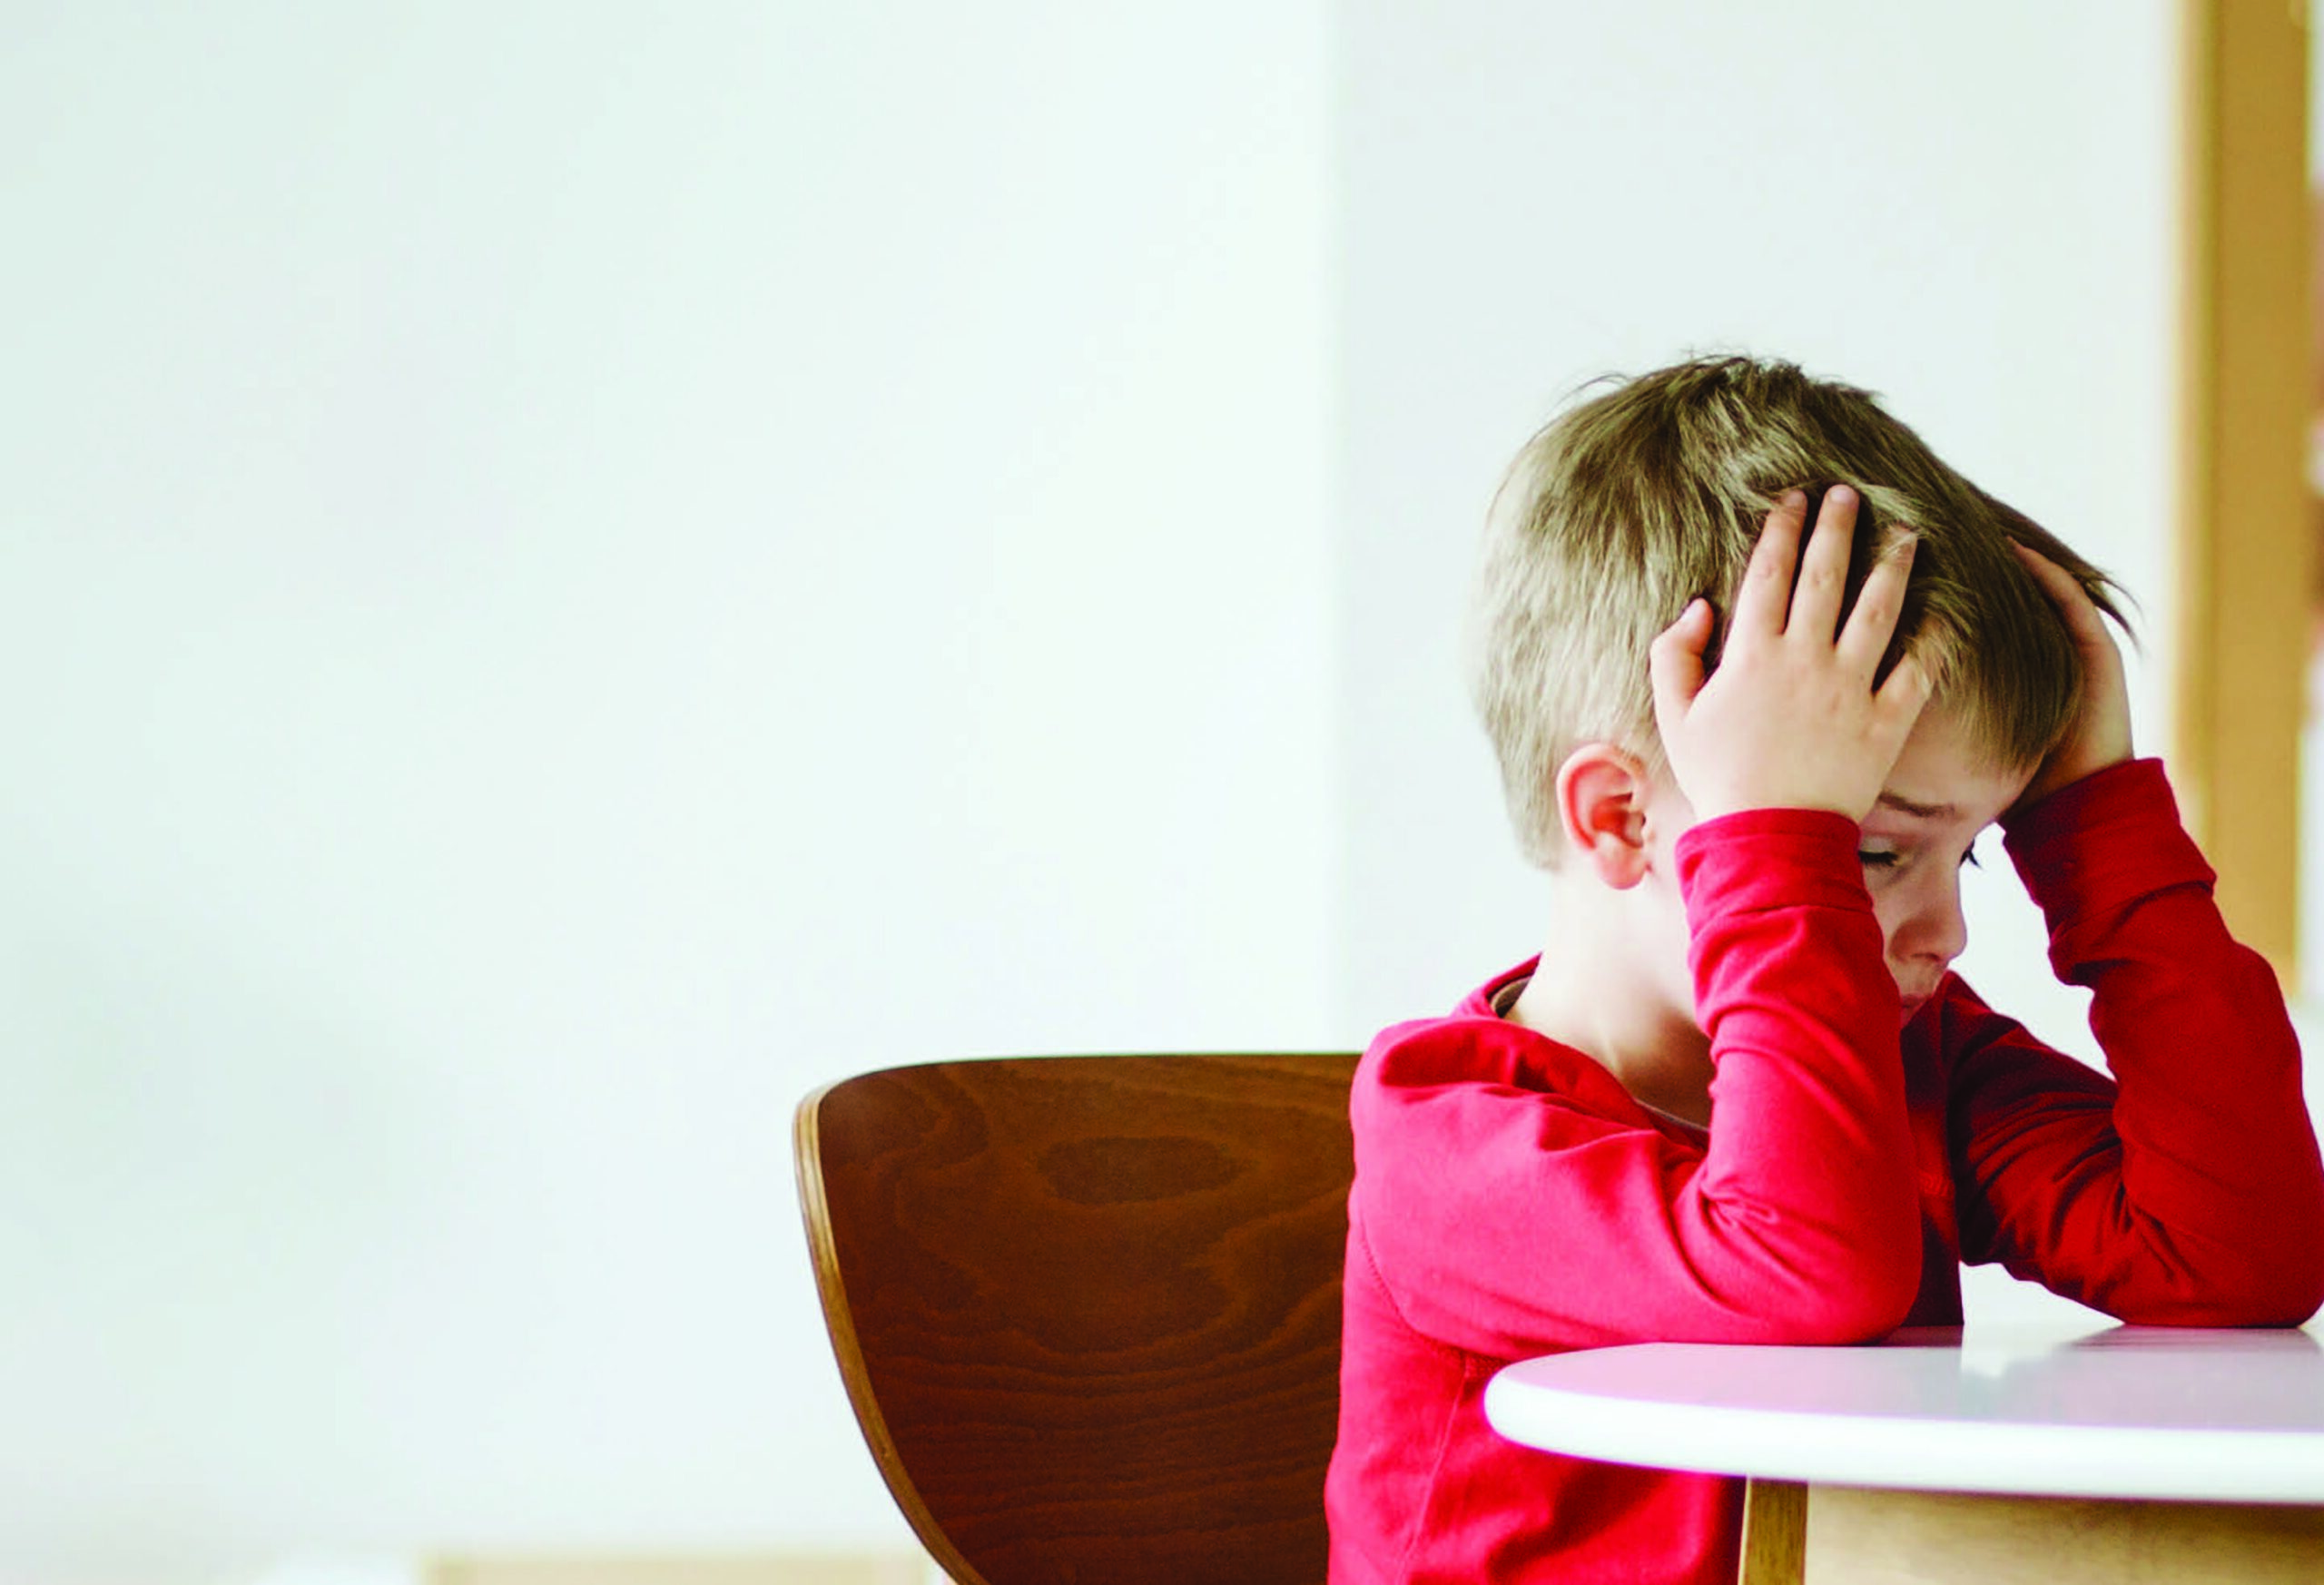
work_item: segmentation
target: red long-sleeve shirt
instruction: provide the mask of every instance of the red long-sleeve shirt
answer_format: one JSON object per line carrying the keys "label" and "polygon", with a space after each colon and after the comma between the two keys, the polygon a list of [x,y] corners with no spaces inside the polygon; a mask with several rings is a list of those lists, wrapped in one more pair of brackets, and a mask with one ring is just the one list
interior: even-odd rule
{"label": "red long-sleeve shirt", "polygon": [[1644,1341],[1839,1344],[1961,1319],[1958,1263],[1990,1261],[2128,1322],[2216,1325],[2300,1323],[2324,1303],[2324,1169],[2300,1091],[2299,1053],[2271,970],[2229,936],[2210,896],[2213,874],[2182,829],[2158,764],[2144,761],[2094,774],[2005,822],[2007,848],[2048,923],[2054,971],[2094,991],[2091,1019],[2112,1078],[2049,1049],[1952,977],[1903,1031],[1850,822],[1832,813],[1760,810],[1703,822],[1679,842],[1697,1007],[1716,1068],[1708,1133],[1643,1108],[1595,1061],[1498,1015],[1534,965],[1500,975],[1448,1017],[1393,1026],[1365,1053],[1352,1094],[1357,1172],[1351,1196],[1339,1438],[1326,1485],[1333,1585],[1733,1580],[1739,1531],[1740,1482],[1604,1464],[1519,1447],[1493,1433],[1482,1411],[1484,1383],[1506,1362],[1562,1350]]}

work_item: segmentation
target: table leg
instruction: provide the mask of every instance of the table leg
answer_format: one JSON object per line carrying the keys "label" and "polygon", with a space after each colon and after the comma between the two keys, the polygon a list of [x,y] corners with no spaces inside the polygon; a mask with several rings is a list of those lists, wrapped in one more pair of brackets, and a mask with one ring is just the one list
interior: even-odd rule
{"label": "table leg", "polygon": [[1807,1488],[1804,1483],[1752,1478],[1747,1487],[1738,1585],[1803,1585],[1807,1517]]}
{"label": "table leg", "polygon": [[[2000,1497],[1816,1485],[1806,1504],[1805,1585],[2120,1585],[2139,1580],[2199,1585],[2313,1585],[2324,1577],[2324,1507]],[[1749,1507],[1747,1502],[1744,1581],[1757,1585],[1751,1568]]]}

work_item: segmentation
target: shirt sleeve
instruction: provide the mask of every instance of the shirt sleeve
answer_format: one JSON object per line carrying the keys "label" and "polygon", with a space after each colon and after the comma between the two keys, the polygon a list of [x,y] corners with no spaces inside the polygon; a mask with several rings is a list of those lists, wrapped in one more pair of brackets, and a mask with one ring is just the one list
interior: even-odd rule
{"label": "shirt sleeve", "polygon": [[[1714,1124],[1706,1147],[1652,1127],[1606,1072],[1572,1052],[1571,1084],[1544,1090],[1483,1019],[1449,1020],[1388,1031],[1368,1054],[1354,1093],[1358,1168],[1354,1207],[1359,1242],[1408,1325],[1456,1347],[1499,1357],[1628,1340],[1846,1343],[1880,1335],[1901,1321],[1917,1291],[1921,1245],[1897,1034],[1899,1008],[1856,852],[1856,826],[1837,814],[1759,810],[1701,823],[1680,840],[1678,862],[1689,916],[1694,999],[1714,1065]],[[1499,1069],[1480,1073],[1480,1053],[1494,1051]]]}
{"label": "shirt sleeve", "polygon": [[2324,1304],[2324,1168],[2300,1088],[2300,1053],[2272,969],[2230,937],[2212,899],[2213,873],[2182,827],[2159,763],[2144,760],[2089,776],[2009,822],[2006,847],[2048,923],[2052,965],[2061,980],[2092,990],[2091,1024],[2112,1078],[2065,1058],[1966,995],[1949,1009],[1942,1040],[1951,1054],[1949,1122],[1964,1259],[2001,1262],[2014,1274],[2129,1322],[2208,1325],[2299,1324]]}

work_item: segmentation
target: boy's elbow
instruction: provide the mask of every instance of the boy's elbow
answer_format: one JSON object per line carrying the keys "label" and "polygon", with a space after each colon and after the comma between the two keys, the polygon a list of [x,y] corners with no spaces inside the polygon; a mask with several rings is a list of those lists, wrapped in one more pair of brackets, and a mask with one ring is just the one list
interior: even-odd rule
{"label": "boy's elbow", "polygon": [[1907,1268],[1897,1268],[1892,1264],[1869,1278],[1861,1290],[1843,1302],[1827,1304],[1815,1319],[1821,1334],[1814,1341],[1826,1345],[1851,1345],[1877,1342],[1906,1323],[1917,1300],[1921,1275],[1917,1260]]}
{"label": "boy's elbow", "polygon": [[1794,1286],[1778,1314],[1770,1314],[1771,1343],[1811,1346],[1846,1346],[1879,1341],[1905,1323],[1917,1301],[1921,1285],[1921,1248],[1915,1240],[1903,1244],[1886,1244],[1858,1250],[1816,1285]]}
{"label": "boy's elbow", "polygon": [[2283,1249],[2281,1257],[2253,1267],[2231,1293],[2222,1295],[2222,1307],[2231,1312],[2211,1324],[2249,1326],[2299,1326],[2324,1309],[2324,1235],[2298,1252]]}
{"label": "boy's elbow", "polygon": [[2254,1274],[2243,1280],[2229,1282],[2214,1280],[2186,1287],[2171,1287],[2129,1298],[2101,1295],[2094,1306],[2127,1324],[2162,1326],[2224,1327],[2299,1327],[2324,1309],[2324,1273],[2280,1273]]}
{"label": "boy's elbow", "polygon": [[2253,1315],[2239,1324],[2252,1326],[2300,1327],[2324,1309],[2324,1278],[2319,1278],[2300,1287],[2270,1296],[2270,1301],[2255,1306]]}
{"label": "boy's elbow", "polygon": [[1731,1246],[1749,1246],[1748,1289],[1737,1294],[1742,1324],[1736,1340],[1770,1345],[1824,1346],[1860,1344],[1885,1337],[1906,1321],[1920,1298],[1924,1249],[1920,1206],[1908,1181],[1900,1194],[1864,1197],[1835,1216],[1729,1203]]}
{"label": "boy's elbow", "polygon": [[2281,1277],[2281,1304],[2269,1324],[2299,1325],[2324,1310],[2324,1182],[2317,1182],[2309,1198],[2304,1227],[2282,1243],[2284,1273]]}
{"label": "boy's elbow", "polygon": [[2269,1228],[2267,1236],[2231,1244],[2178,1240],[2150,1245],[2150,1262],[2143,1265],[2144,1280],[2121,1283],[2118,1292],[2099,1296],[2096,1306],[2130,1324],[2229,1327],[2299,1326],[2324,1309],[2324,1218],[2290,1217]]}
{"label": "boy's elbow", "polygon": [[2239,1258],[2224,1261],[2212,1292],[2223,1314],[2208,1324],[2251,1326],[2297,1326],[2324,1309],[2324,1194],[2303,1196],[2307,1203],[2296,1212],[2282,1201],[2267,1221],[2265,1236],[2238,1245],[2234,1253]]}

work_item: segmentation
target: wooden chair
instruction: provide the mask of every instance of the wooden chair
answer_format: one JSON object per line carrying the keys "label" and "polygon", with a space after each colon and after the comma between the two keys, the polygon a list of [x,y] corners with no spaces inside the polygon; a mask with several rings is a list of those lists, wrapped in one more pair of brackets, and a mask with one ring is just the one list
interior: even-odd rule
{"label": "wooden chair", "polygon": [[827,1087],[801,1103],[794,1130],[802,1199],[828,1328],[857,1417],[890,1489],[932,1557],[962,1585],[1320,1585],[1326,1569],[1321,1486],[1335,1429],[1346,1196],[1354,1168],[1346,1106],[1352,1055],[1058,1058],[946,1062],[882,1070]]}

